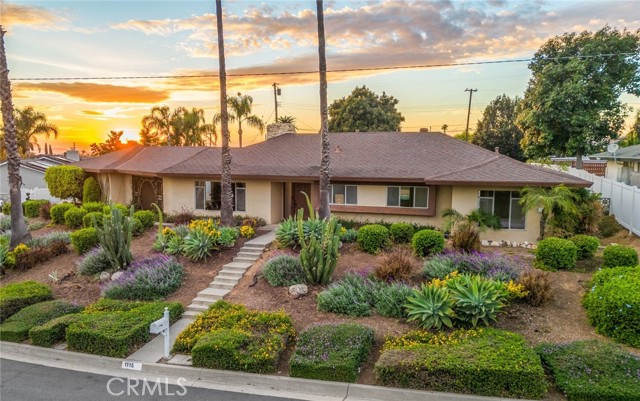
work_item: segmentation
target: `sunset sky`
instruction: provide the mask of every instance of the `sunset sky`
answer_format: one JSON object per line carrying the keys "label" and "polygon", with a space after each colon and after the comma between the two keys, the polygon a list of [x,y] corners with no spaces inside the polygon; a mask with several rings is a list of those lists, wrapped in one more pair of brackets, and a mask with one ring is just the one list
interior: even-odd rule
{"label": "sunset sky", "polygon": [[[1,1],[0,22],[8,33],[5,38],[15,107],[33,106],[60,128],[57,141],[38,139],[52,144],[55,152],[63,152],[74,142],[82,150],[90,143],[103,140],[110,130],[124,130],[126,138],[137,139],[141,119],[155,104],[204,108],[208,121],[219,108],[217,77],[96,80],[39,80],[35,78],[148,77],[215,74],[218,68],[214,1]],[[324,1],[328,70],[462,63],[529,58],[547,38],[567,32],[599,29],[606,25],[634,30],[640,28],[639,1],[406,1],[384,0],[380,1]],[[301,132],[317,132],[319,124],[318,74],[268,75],[275,72],[317,71],[317,31],[314,1],[223,1],[227,74],[259,73],[263,75],[229,77],[228,94],[243,93],[254,97],[254,113],[271,123],[274,118],[273,81],[281,86],[279,115],[293,115]],[[399,99],[398,108],[406,118],[402,131],[418,131],[422,126],[437,130],[448,123],[450,135],[465,130],[469,88],[479,89],[474,95],[471,113],[472,130],[487,103],[502,93],[522,96],[530,76],[526,61],[510,63],[373,71],[329,73],[329,102],[349,94],[355,86],[365,85],[381,95],[383,91]],[[263,137],[250,129],[243,137],[244,145],[261,141]],[[640,107],[639,98],[627,95],[622,99],[635,108]],[[238,144],[232,125],[232,145]]]}

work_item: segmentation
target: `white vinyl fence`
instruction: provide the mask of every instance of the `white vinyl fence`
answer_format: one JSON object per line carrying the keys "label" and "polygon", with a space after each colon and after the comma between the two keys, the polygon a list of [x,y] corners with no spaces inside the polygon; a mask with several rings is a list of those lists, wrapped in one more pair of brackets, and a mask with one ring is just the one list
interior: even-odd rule
{"label": "white vinyl fence", "polygon": [[43,199],[48,200],[52,203],[58,203],[62,201],[55,197],[51,196],[50,192],[49,192],[48,188],[39,188],[29,189],[21,188],[21,198],[23,202],[28,198],[34,200],[38,200]]}
{"label": "white vinyl fence", "polygon": [[568,168],[568,173],[578,177],[592,182],[593,184],[589,191],[601,194],[602,198],[606,198],[610,199],[610,214],[614,215],[620,224],[640,237],[640,188],[615,181],[589,173],[584,170],[579,170],[572,168]]}

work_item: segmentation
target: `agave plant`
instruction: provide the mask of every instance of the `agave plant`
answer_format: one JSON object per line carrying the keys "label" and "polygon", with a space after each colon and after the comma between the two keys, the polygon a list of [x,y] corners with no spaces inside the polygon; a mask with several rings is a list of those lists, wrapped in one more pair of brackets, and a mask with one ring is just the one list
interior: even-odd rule
{"label": "agave plant", "polygon": [[455,302],[455,311],[459,320],[466,323],[470,323],[474,327],[481,321],[488,326],[490,322],[497,320],[497,314],[501,311],[505,304],[507,294],[505,292],[504,287],[500,282],[488,279],[475,275],[463,275],[455,279],[448,282],[447,285]]}
{"label": "agave plant", "polygon": [[204,231],[199,229],[194,229],[184,238],[184,242],[182,246],[182,251],[185,256],[195,261],[204,260],[211,255],[211,251],[216,250],[216,239],[214,238]]}
{"label": "agave plant", "polygon": [[295,248],[298,244],[299,241],[298,226],[297,220],[289,216],[287,219],[283,220],[275,230],[276,238],[281,247],[288,248]]}
{"label": "agave plant", "polygon": [[404,305],[409,316],[408,321],[417,321],[419,326],[426,329],[434,328],[439,329],[444,325],[450,328],[453,327],[452,319],[456,317],[453,307],[455,302],[450,296],[449,292],[446,288],[442,288],[432,285],[422,284],[421,289],[414,289],[412,295],[406,299],[408,303]]}
{"label": "agave plant", "polygon": [[182,251],[184,240],[182,237],[176,236],[170,236],[167,241],[164,249],[165,253],[169,254],[170,255],[179,255]]}

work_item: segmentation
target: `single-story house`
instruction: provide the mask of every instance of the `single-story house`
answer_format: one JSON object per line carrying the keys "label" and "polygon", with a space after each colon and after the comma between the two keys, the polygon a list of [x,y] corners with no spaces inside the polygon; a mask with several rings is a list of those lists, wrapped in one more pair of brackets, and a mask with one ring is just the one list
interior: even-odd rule
{"label": "single-story house", "polygon": [[[519,191],[525,186],[554,186],[560,184],[576,187],[589,187],[591,183],[568,174],[526,164],[440,133],[421,133],[374,132],[368,133],[330,133],[329,138],[331,149],[331,212],[344,219],[376,221],[403,221],[442,227],[442,212],[450,207],[465,215],[477,207],[500,216],[503,229],[483,234],[483,239],[534,242],[539,232],[539,214],[536,209],[524,215],[519,204]],[[156,201],[166,212],[174,212],[184,208],[206,215],[219,214],[220,201],[221,152],[219,148],[201,147],[150,147],[138,146],[75,163],[90,173],[95,174],[108,199],[123,203],[135,203],[145,207]],[[319,167],[321,146],[319,135],[286,133],[270,136],[264,142],[243,148],[232,148],[231,153],[235,212],[263,218],[269,223],[277,223],[306,205],[302,192],[308,193],[316,206],[319,195]]]}
{"label": "single-story house", "polygon": [[[31,199],[50,199],[46,182],[44,180],[44,175],[47,168],[53,166],[57,166],[71,163],[73,160],[58,156],[50,155],[40,155],[30,158],[20,160],[20,174],[22,178],[22,187],[25,192],[29,192]],[[9,194],[8,169],[7,160],[0,164],[0,199],[8,200]]]}
{"label": "single-story house", "polygon": [[604,152],[592,155],[589,157],[607,161],[607,166],[605,176],[606,178],[629,185],[640,187],[640,145],[632,145],[634,146],[623,147],[619,148],[615,153]]}

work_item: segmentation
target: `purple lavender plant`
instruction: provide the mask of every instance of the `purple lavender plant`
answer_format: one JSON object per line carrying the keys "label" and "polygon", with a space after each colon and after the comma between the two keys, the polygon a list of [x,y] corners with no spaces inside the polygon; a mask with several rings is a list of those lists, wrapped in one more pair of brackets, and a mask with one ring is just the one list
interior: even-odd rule
{"label": "purple lavender plant", "polygon": [[135,262],[119,277],[115,280],[108,283],[102,287],[102,294],[105,298],[128,300],[154,300],[163,298],[178,289],[181,285],[184,274],[184,267],[173,258],[166,255],[158,255]]}

